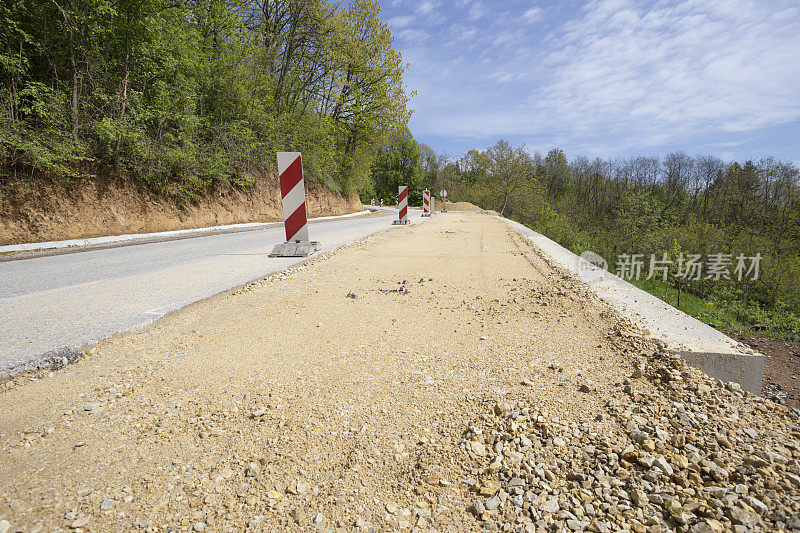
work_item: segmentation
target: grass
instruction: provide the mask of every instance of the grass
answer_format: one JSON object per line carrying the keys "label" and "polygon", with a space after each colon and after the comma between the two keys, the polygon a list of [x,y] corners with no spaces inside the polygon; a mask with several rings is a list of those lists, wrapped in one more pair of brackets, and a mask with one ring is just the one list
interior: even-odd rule
{"label": "grass", "polygon": [[709,301],[692,294],[685,292],[680,292],[680,307],[678,303],[678,291],[663,281],[653,280],[630,281],[634,285],[657,297],[668,304],[705,323],[717,329],[750,332],[750,327],[739,321],[733,311],[719,302]]}

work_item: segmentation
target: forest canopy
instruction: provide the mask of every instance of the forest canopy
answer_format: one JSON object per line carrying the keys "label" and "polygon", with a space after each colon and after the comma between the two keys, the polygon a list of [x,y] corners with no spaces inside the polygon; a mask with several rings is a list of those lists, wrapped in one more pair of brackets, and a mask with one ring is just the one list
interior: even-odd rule
{"label": "forest canopy", "polygon": [[403,83],[404,64],[387,26],[378,19],[379,3],[373,0],[354,0],[347,5],[327,0],[6,0],[0,7],[0,182],[43,173],[67,179],[89,175],[101,169],[115,169],[141,179],[154,189],[192,200],[217,181],[250,184],[256,174],[275,168],[274,153],[280,150],[303,151],[307,177],[350,195],[366,185],[377,150],[387,145],[392,137],[405,131],[410,115]]}
{"label": "forest canopy", "polygon": [[[770,158],[741,162],[726,162],[713,155],[690,156],[680,151],[664,155],[606,159],[577,156],[570,161],[562,150],[552,149],[545,155],[501,140],[486,150],[471,150],[456,160],[437,155],[428,147],[421,145],[424,174],[423,183],[435,191],[447,188],[453,201],[469,201],[530,226],[578,254],[588,250],[599,254],[609,261],[612,271],[617,258],[638,254],[645,260],[639,286],[720,328],[766,330],[780,337],[800,339],[800,172],[795,164]],[[694,255],[707,259],[719,256],[729,261],[729,278],[710,276],[706,270],[697,279],[680,275],[678,259]],[[736,276],[737,257],[743,254],[749,258],[760,256],[758,278]],[[651,257],[672,259],[665,279],[646,280]]]}

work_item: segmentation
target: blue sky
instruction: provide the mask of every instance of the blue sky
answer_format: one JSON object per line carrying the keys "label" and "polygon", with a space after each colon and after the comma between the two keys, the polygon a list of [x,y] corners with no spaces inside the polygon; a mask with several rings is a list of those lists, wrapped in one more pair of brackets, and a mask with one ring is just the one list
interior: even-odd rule
{"label": "blue sky", "polygon": [[410,103],[415,112],[409,125],[416,139],[454,157],[471,148],[485,149],[501,137],[543,153],[555,146],[565,150],[569,158],[579,155],[607,157],[641,154],[662,154],[672,151],[716,154],[730,161],[773,155],[784,160],[800,162],[800,1],[690,0],[639,2],[623,0],[572,1],[382,0],[382,17],[395,35],[395,45],[410,65],[405,77],[407,87],[417,93]]}

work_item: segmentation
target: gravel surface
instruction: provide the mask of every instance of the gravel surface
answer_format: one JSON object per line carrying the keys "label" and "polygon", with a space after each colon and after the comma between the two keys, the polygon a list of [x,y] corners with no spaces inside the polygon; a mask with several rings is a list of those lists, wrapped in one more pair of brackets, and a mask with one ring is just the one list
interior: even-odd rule
{"label": "gravel surface", "polygon": [[[118,333],[141,327],[176,309],[296,264],[304,258],[267,258],[273,247],[285,239],[283,228],[278,226],[254,231],[197,236],[193,238],[85,251],[81,253],[32,258],[0,263],[0,376],[38,365],[49,365],[56,351],[77,350]],[[385,229],[395,215],[383,213],[379,215],[322,221],[310,225],[310,234],[327,251]],[[419,212],[412,211],[409,215],[412,220],[420,220]]]}
{"label": "gravel surface", "polygon": [[286,529],[335,530],[474,530],[555,531],[563,530],[704,531],[800,528],[800,436],[797,413],[728,385],[717,383],[665,356],[571,277],[550,267],[534,249],[502,222],[479,214],[447,213],[422,224],[378,234],[274,276],[185,308],[138,332],[117,336],[87,351],[85,358],[57,372],[21,375],[5,384],[0,400],[0,530],[267,531]]}

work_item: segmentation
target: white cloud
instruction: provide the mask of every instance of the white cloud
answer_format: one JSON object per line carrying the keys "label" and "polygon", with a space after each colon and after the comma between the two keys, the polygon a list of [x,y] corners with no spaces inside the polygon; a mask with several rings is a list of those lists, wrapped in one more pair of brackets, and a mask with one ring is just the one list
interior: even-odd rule
{"label": "white cloud", "polygon": [[[421,1],[408,0],[390,22],[404,56],[412,64],[405,81],[417,92],[412,129],[422,139],[470,139],[462,143],[463,147],[501,137],[524,140],[532,146],[554,145],[599,155],[624,152],[682,148],[688,151],[706,146],[722,150],[738,147],[746,139],[751,143],[764,142],[757,130],[783,127],[796,134],[800,116],[798,53],[800,46],[800,9],[795,0],[772,0],[768,4],[750,0],[592,0],[557,26],[560,10],[544,11],[530,3],[514,12],[481,1],[458,0],[460,9],[432,0],[433,13],[410,19]],[[545,18],[549,33],[543,36],[540,29]]]}
{"label": "white cloud", "polygon": [[539,21],[543,18],[544,14],[543,9],[537,6],[529,9],[524,12],[521,18],[524,22],[529,23],[534,23]]}
{"label": "white cloud", "polygon": [[390,27],[398,30],[407,27],[415,21],[416,17],[412,15],[404,15],[391,18],[387,22]]}
{"label": "white cloud", "polygon": [[422,2],[416,7],[416,12],[421,15],[426,15],[432,12],[435,8],[434,3],[426,0]]}
{"label": "white cloud", "polygon": [[420,42],[425,41],[430,37],[427,32],[423,30],[415,29],[405,29],[395,33],[395,36],[399,39],[406,41]]}
{"label": "white cloud", "polygon": [[589,3],[580,19],[569,24],[560,41],[561,50],[549,57],[554,74],[550,83],[530,97],[538,115],[577,128],[615,128],[629,132],[628,142],[653,144],[679,141],[700,131],[718,130],[725,132],[751,130],[800,119],[800,100],[796,96],[796,88],[800,83],[800,71],[788,65],[797,64],[797,51],[800,47],[800,12],[796,9],[786,11],[780,17],[774,7],[750,1],[739,1],[735,9],[727,9],[728,1],[706,2],[687,0],[668,7],[660,3],[647,10],[626,0],[602,0]]}
{"label": "white cloud", "polygon": [[479,1],[475,1],[471,6],[469,10],[468,15],[469,19],[473,21],[477,20],[483,17],[486,11],[484,5]]}

